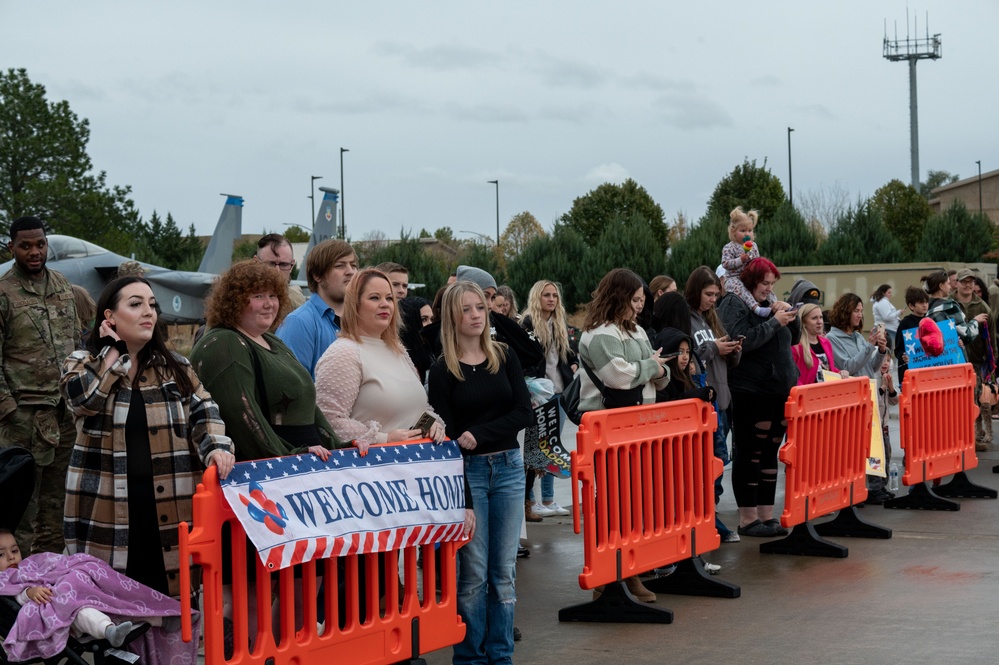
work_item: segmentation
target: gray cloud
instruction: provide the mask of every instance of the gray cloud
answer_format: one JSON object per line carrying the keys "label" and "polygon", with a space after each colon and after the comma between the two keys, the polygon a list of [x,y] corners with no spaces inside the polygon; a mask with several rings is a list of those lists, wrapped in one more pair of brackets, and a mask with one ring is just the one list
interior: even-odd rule
{"label": "gray cloud", "polygon": [[698,95],[673,95],[659,98],[654,104],[654,108],[666,122],[680,129],[706,129],[716,127],[728,127],[733,125],[733,121],[727,110],[717,102]]}
{"label": "gray cloud", "polygon": [[750,80],[751,85],[759,87],[776,87],[782,85],[781,79],[774,75],[767,75],[756,77]]}
{"label": "gray cloud", "polygon": [[450,104],[446,107],[448,115],[459,120],[467,120],[491,123],[503,123],[524,122],[529,120],[533,117],[521,107],[517,105],[505,103],[497,103],[495,104],[479,104],[470,106],[457,104]]}
{"label": "gray cloud", "polygon": [[539,76],[543,84],[554,87],[567,87],[583,89],[592,89],[606,83],[610,77],[607,71],[602,68],[596,67],[577,60],[569,60],[552,56],[538,51],[530,60],[528,68]]}
{"label": "gray cloud", "polygon": [[305,113],[334,113],[348,115],[379,113],[403,109],[410,114],[425,114],[428,110],[420,100],[392,92],[376,91],[360,95],[329,101],[317,101],[308,97],[297,97],[292,103],[292,108],[297,111]]}
{"label": "gray cloud", "polygon": [[691,93],[695,92],[697,86],[693,81],[673,79],[646,72],[642,72],[637,74],[625,76],[620,78],[620,83],[626,87],[638,89],[649,89],[659,91],[679,91]]}
{"label": "gray cloud", "polygon": [[837,116],[830,111],[825,105],[819,104],[812,104],[810,105],[800,106],[795,108],[796,111],[802,114],[827,120],[836,120]]}
{"label": "gray cloud", "polygon": [[477,69],[494,66],[504,58],[500,54],[479,48],[457,45],[436,45],[418,49],[415,45],[398,42],[379,42],[374,49],[377,54],[397,58],[412,66],[439,71],[448,71],[462,69]]}

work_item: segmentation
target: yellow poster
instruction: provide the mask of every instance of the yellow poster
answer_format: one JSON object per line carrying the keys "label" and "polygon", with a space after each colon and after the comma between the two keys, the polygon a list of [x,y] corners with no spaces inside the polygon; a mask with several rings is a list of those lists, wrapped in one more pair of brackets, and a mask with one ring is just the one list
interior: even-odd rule
{"label": "yellow poster", "polygon": [[[869,453],[867,459],[867,474],[886,477],[884,445],[880,415],[877,405],[877,383],[876,379],[870,379],[870,393],[872,420],[871,437]],[[842,380],[841,374],[822,370],[823,381],[833,381]]]}

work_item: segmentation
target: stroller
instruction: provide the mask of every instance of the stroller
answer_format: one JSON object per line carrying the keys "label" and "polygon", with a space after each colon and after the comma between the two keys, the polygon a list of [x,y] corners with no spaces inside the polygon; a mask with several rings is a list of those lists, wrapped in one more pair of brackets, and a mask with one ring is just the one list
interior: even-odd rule
{"label": "stroller", "polygon": [[[0,450],[0,496],[4,497],[0,507],[0,527],[14,531],[28,505],[34,484],[35,464],[30,452],[23,448],[9,447]],[[44,661],[45,665],[57,665],[66,661],[71,665],[91,665],[84,657],[84,653],[93,653],[93,665],[133,665],[139,659],[135,654],[114,648],[105,640],[95,640],[85,643],[70,637],[66,648],[60,654]],[[20,606],[13,597],[0,597],[0,640],[5,639],[16,619]],[[8,665],[5,651],[0,648],[0,665]]]}

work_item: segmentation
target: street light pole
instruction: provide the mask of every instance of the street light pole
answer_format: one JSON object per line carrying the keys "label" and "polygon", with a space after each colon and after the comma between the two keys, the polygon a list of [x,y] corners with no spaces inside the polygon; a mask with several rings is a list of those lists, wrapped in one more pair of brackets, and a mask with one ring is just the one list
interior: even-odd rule
{"label": "street light pole", "polygon": [[489,184],[494,184],[495,188],[496,196],[495,194],[496,202],[496,244],[499,248],[500,240],[499,201],[499,190],[498,186],[499,182],[497,178],[497,180],[491,180],[486,182]]}
{"label": "street light pole", "polygon": [[982,192],[981,162],[981,160],[977,160],[976,163],[978,166],[978,177],[979,203],[980,215],[984,214],[983,213]]}
{"label": "street light pole", "polygon": [[789,203],[793,209],[793,185],[792,170],[791,147],[791,132],[795,131],[791,127],[787,127],[788,157],[789,179]]}
{"label": "street light pole", "polygon": [[310,186],[311,188],[311,192],[309,197],[312,203],[312,216],[310,222],[310,228],[314,228],[314,223],[316,216],[314,202],[314,182],[318,179],[322,179],[322,176],[311,176]]}
{"label": "street light pole", "polygon": [[343,160],[343,154],[350,150],[340,146],[340,178],[341,182],[340,195],[340,205],[341,209],[340,222],[340,238],[346,240],[345,227],[345,206]]}

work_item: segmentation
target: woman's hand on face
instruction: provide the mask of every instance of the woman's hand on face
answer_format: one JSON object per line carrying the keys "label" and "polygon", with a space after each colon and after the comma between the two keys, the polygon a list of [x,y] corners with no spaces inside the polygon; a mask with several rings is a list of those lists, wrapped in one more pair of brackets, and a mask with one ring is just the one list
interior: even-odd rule
{"label": "woman's hand on face", "polygon": [[476,524],[474,510],[465,508],[465,514],[464,525],[462,534],[463,538],[470,539],[474,536]]}
{"label": "woman's hand on face", "polygon": [[457,442],[462,449],[473,450],[477,446],[477,442],[474,436],[469,431],[465,431],[458,437]]}
{"label": "woman's hand on face", "polygon": [[387,437],[388,442],[393,442],[410,440],[423,438],[421,429],[395,429],[388,432]]}
{"label": "woman's hand on face", "polygon": [[217,466],[219,479],[225,480],[233,468],[235,463],[235,458],[233,454],[223,450],[215,450],[210,454],[208,462],[209,466],[213,465]]}
{"label": "woman's hand on face", "polygon": [[321,459],[321,461],[325,462],[330,458],[331,451],[322,446],[316,445],[308,447],[308,452],[312,453]]}

